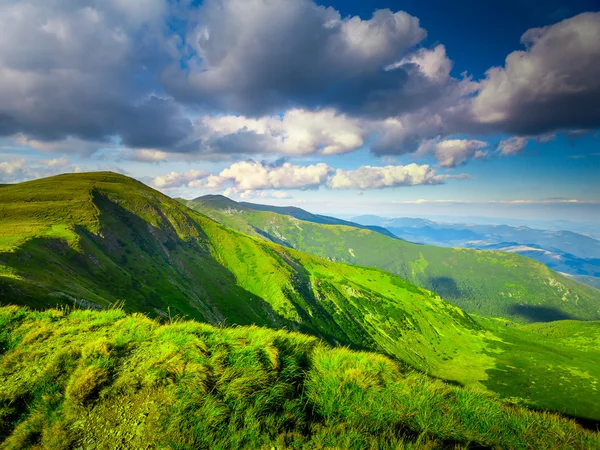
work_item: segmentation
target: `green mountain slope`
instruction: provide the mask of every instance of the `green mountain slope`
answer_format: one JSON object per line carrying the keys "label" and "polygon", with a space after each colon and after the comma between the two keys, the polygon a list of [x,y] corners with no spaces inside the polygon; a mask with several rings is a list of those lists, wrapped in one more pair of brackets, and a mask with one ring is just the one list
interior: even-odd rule
{"label": "green mountain slope", "polygon": [[556,415],[529,411],[473,390],[453,386],[409,370],[380,355],[331,348],[306,335],[254,327],[218,328],[189,321],[162,325],[141,315],[126,316],[120,309],[102,312],[51,310],[40,313],[14,307],[0,308],[0,440],[2,449],[49,448],[291,448],[398,449],[499,448],[525,449],[552,448],[588,449],[600,447],[600,435]]}
{"label": "green mountain slope", "polygon": [[[106,308],[118,303],[126,310],[166,318],[181,315],[214,324],[258,325],[302,331],[334,344],[382,352],[434,376],[493,391],[537,408],[548,408],[591,419],[600,419],[600,394],[595,389],[595,381],[600,375],[600,352],[596,349],[564,348],[536,334],[493,322],[481,325],[457,307],[442,300],[439,296],[379,269],[339,264],[234,231],[134,180],[111,173],[66,175],[3,187],[0,196],[0,302],[43,308],[64,304],[87,308]],[[564,389],[550,389],[557,371],[561,373]],[[517,382],[508,382],[503,373],[506,367],[520,368],[511,373]],[[546,366],[552,360],[552,371]],[[544,383],[531,384],[534,379]]]}
{"label": "green mountain slope", "polygon": [[445,248],[416,244],[389,238],[381,234],[355,227],[323,224],[300,220],[295,217],[270,211],[250,209],[250,204],[239,205],[229,199],[226,207],[220,202],[207,202],[201,198],[185,203],[191,208],[201,212],[226,225],[244,233],[256,235],[322,257],[338,261],[380,268],[395,274],[423,288],[437,292],[445,299],[473,313],[508,318],[523,322],[568,319],[600,320],[600,291],[557,273],[538,262],[519,255],[500,252]]}

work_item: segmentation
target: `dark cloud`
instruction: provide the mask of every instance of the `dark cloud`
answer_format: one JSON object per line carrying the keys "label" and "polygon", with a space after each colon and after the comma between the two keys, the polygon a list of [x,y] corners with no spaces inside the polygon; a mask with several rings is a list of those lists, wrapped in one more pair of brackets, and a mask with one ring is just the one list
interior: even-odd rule
{"label": "dark cloud", "polygon": [[44,151],[92,153],[95,148],[119,142],[139,161],[167,160],[166,153],[202,158],[238,158],[242,155],[336,153],[351,152],[368,144],[376,155],[391,155],[414,152],[426,141],[459,134],[483,136],[499,132],[525,137],[599,128],[600,121],[600,13],[585,13],[544,28],[528,30],[523,36],[524,50],[509,54],[503,67],[491,68],[480,81],[450,76],[452,64],[442,44],[430,49],[418,47],[426,35],[416,18],[402,11],[378,10],[368,19],[341,16],[339,12],[307,0],[206,0],[200,4],[162,0],[26,0],[0,2],[0,136],[21,136],[22,141]]}
{"label": "dark cloud", "polygon": [[157,87],[150,79],[156,75],[151,73],[165,56],[160,48],[162,44],[159,23],[166,8],[166,2],[162,0],[138,0],[132,3],[122,0],[92,1],[59,1],[31,0],[16,2],[6,2],[0,6],[0,96],[0,134],[5,136],[23,132],[30,139],[45,141],[61,141],[70,136],[100,144],[108,142],[118,135],[125,146],[171,148],[191,132],[191,122],[186,118],[184,109],[173,101],[148,94]]}
{"label": "dark cloud", "polygon": [[399,61],[426,36],[417,19],[404,12],[377,10],[369,21],[354,17],[342,18],[336,10],[316,5],[312,0],[274,0],[267,2],[260,0],[206,0],[198,11],[197,24],[189,33],[188,42],[197,54],[184,70],[176,63],[165,74],[164,79],[171,92],[182,101],[199,101],[216,109],[251,115],[261,115],[293,107],[334,107],[353,114],[385,116],[412,109],[438,94],[433,83],[421,75],[415,64],[402,64],[389,71],[384,68]]}
{"label": "dark cloud", "polygon": [[600,13],[584,13],[551,26],[528,30],[522,37],[522,42],[527,48],[523,51],[516,51],[507,56],[505,66],[501,68],[493,68],[488,71],[485,79],[481,81],[478,94],[473,102],[473,120],[485,126],[506,132],[524,135],[536,135],[557,130],[597,128],[600,124],[600,30]]}

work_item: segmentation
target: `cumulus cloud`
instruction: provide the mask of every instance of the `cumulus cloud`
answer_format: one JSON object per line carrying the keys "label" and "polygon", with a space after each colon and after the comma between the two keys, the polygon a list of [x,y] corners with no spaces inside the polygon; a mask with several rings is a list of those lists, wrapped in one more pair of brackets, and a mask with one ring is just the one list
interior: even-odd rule
{"label": "cumulus cloud", "polygon": [[154,163],[158,163],[167,161],[169,157],[169,153],[159,150],[155,149],[151,149],[141,148],[143,149],[132,150],[128,148],[122,158],[125,159],[140,162]]}
{"label": "cumulus cloud", "polygon": [[78,172],[82,170],[79,167],[75,166],[65,157],[46,160],[42,160],[37,162],[28,161],[23,158],[13,158],[4,161],[0,161],[0,183],[7,183],[20,182],[32,179],[46,177],[61,173],[72,172]]}
{"label": "cumulus cloud", "polygon": [[142,81],[155,76],[149,73],[163,57],[158,23],[168,3],[164,0],[107,1],[99,2],[91,0],[50,2],[43,0],[26,0],[17,2],[3,2],[0,6],[0,90],[0,135],[23,133],[30,144],[43,150],[44,145],[59,146],[70,139],[78,145],[73,150],[88,154],[92,148],[110,142],[118,135],[123,144],[132,147],[171,147],[189,134],[191,125],[183,110],[173,100],[150,95],[155,88]]}
{"label": "cumulus cloud", "polygon": [[355,170],[334,169],[323,163],[308,165],[295,165],[288,162],[272,165],[261,162],[246,161],[233,164],[216,175],[209,175],[203,171],[175,172],[155,178],[153,183],[156,188],[165,188],[185,186],[217,190],[225,189],[226,195],[237,196],[244,198],[258,198],[262,197],[279,198],[287,198],[287,193],[274,190],[287,189],[316,189],[322,187],[333,189],[355,189],[360,190],[390,188],[403,186],[443,184],[448,175],[437,175],[429,165],[390,165],[381,167],[371,166],[363,166]]}
{"label": "cumulus cloud", "polygon": [[263,163],[250,161],[233,164],[219,174],[219,178],[222,183],[231,181],[238,190],[286,189],[314,189],[324,184],[328,176],[332,170],[327,164],[322,163],[306,166],[294,165],[287,162],[277,166],[270,166]]}
{"label": "cumulus cloud", "polygon": [[483,151],[488,145],[486,142],[478,140],[460,139],[451,139],[447,140],[432,140],[427,142],[421,146],[418,152],[422,154],[431,153],[437,159],[441,167],[452,168],[464,164],[471,159],[481,159],[486,157],[487,153]]}
{"label": "cumulus cloud", "polygon": [[49,167],[64,167],[69,165],[70,163],[67,157],[64,156],[60,158],[51,159],[42,161],[42,165]]}
{"label": "cumulus cloud", "polygon": [[[502,156],[514,155],[520,153],[525,147],[527,143],[527,139],[523,137],[518,137],[516,136],[511,138],[503,140],[499,143],[497,149]],[[544,142],[546,141],[540,138],[540,142]]]}
{"label": "cumulus cloud", "polygon": [[191,58],[184,71],[179,64],[173,64],[163,77],[172,94],[183,101],[203,101],[220,110],[232,110],[251,115],[261,115],[295,106],[312,109],[324,105],[355,114],[365,114],[379,117],[412,109],[441,95],[437,83],[450,66],[442,46],[430,54],[421,53],[413,59],[403,59],[426,35],[417,18],[403,11],[376,10],[371,18],[343,17],[334,9],[321,6],[310,0],[206,0],[199,9],[196,25],[188,36],[196,56]]}
{"label": "cumulus cloud", "polygon": [[443,183],[443,177],[436,175],[434,170],[427,165],[418,165],[413,163],[405,166],[400,165],[396,166],[375,167],[371,166],[363,166],[356,170],[347,170],[337,169],[334,176],[330,180],[328,186],[333,189],[377,189],[402,186],[406,186],[428,184],[439,184]]}
{"label": "cumulus cloud", "polygon": [[[431,48],[419,47],[427,35],[417,18],[403,11],[375,10],[371,17],[342,16],[338,11],[307,0],[206,0],[202,2],[155,0],[26,0],[0,2],[0,137],[11,136],[21,144],[47,153],[91,155],[102,148],[125,148],[120,157],[141,162],[158,162],[176,159],[239,159],[257,155],[342,154],[368,145],[374,154],[381,156],[414,152],[433,139],[452,141],[449,136],[503,132],[517,137],[500,148],[498,154],[515,154],[522,138],[542,140],[556,133],[596,129],[600,124],[600,13],[584,13],[549,26],[526,31],[522,38],[524,49],[509,54],[503,67],[492,67],[481,81],[451,75],[452,62],[443,43]],[[444,148],[438,149],[440,164],[450,168],[478,155],[471,147]]]}
{"label": "cumulus cloud", "polygon": [[301,109],[291,109],[282,116],[266,116],[254,119],[243,116],[228,115],[222,116],[207,116],[202,119],[202,126],[206,136],[202,144],[205,152],[240,154],[275,153],[293,155],[317,153],[325,155],[343,153],[355,150],[363,145],[365,136],[367,132],[359,120],[350,118],[331,109],[312,111]]}
{"label": "cumulus cloud", "polygon": [[535,134],[569,128],[592,128],[600,126],[600,44],[600,13],[584,13],[547,27],[531,29],[524,33],[521,40],[526,47],[525,51],[516,51],[508,55],[504,67],[495,67],[488,70],[485,79],[481,81],[478,94],[473,101],[472,110],[475,120],[504,131],[522,134]]}
{"label": "cumulus cloud", "polygon": [[19,158],[21,159],[14,159],[7,161],[0,162],[0,174],[2,174],[2,180],[7,181],[17,179],[24,174],[27,169],[27,165],[25,159]]}
{"label": "cumulus cloud", "polygon": [[243,199],[266,199],[264,198],[273,199],[289,199],[294,198],[290,194],[285,192],[279,191],[265,191],[247,190],[240,193],[239,197]]}
{"label": "cumulus cloud", "polygon": [[197,182],[210,174],[206,171],[193,169],[185,172],[171,172],[165,175],[155,177],[152,184],[159,189],[163,189],[186,186],[191,187],[197,186]]}

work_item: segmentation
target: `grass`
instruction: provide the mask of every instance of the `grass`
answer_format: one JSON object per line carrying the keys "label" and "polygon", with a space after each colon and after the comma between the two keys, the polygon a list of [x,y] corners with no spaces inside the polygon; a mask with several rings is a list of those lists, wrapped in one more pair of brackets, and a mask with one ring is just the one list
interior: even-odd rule
{"label": "grass", "polygon": [[600,446],[600,434],[583,429],[574,422],[551,413],[530,411],[476,390],[454,386],[418,373],[384,356],[328,346],[316,338],[301,334],[256,327],[216,328],[206,324],[178,320],[164,325],[139,314],[129,315],[117,309],[100,312],[56,310],[37,312],[17,307],[0,308],[0,438],[4,440],[0,448],[173,448],[254,448],[435,449],[440,448],[585,449]]}
{"label": "grass", "polygon": [[285,245],[321,257],[337,261],[379,268],[397,275],[420,287],[437,292],[445,299],[472,313],[496,317],[502,317],[521,322],[549,321],[563,319],[600,320],[600,291],[559,274],[531,259],[515,254],[492,251],[446,248],[416,244],[396,239],[371,230],[349,226],[318,223],[320,216],[300,215],[296,209],[292,212],[296,217],[276,212],[286,212],[285,207],[269,211],[259,205],[252,209],[252,204],[238,204],[228,199],[207,196],[183,203],[238,231]]}
{"label": "grass", "polygon": [[[119,303],[128,314],[138,312],[155,318],[184,317],[217,325],[252,325],[297,331],[314,336],[332,345],[385,353],[402,364],[431,375],[482,390],[495,392],[518,403],[600,421],[600,395],[594,383],[600,376],[599,346],[573,347],[529,329],[521,329],[510,322],[475,320],[463,311],[434,294],[392,274],[374,268],[353,266],[323,259],[232,230],[131,179],[111,173],[66,175],[3,187],[0,199],[0,229],[3,236],[15,239],[0,251],[0,303],[28,306],[38,310],[67,305],[81,308],[108,309]],[[426,270],[432,263],[420,257],[414,265],[415,271]],[[593,328],[581,327],[582,339],[593,339]],[[358,230],[369,237],[369,230]]]}

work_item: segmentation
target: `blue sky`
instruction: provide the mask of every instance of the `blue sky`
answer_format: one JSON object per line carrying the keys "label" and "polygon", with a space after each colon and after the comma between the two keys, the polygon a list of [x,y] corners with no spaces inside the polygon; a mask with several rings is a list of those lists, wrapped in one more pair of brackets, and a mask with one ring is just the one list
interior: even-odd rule
{"label": "blue sky", "polygon": [[296,205],[315,212],[342,215],[428,216],[439,215],[600,222],[600,21],[598,2],[582,0],[568,2],[520,0],[498,2],[446,1],[413,1],[213,0],[61,1],[27,0],[0,4],[0,178],[0,183],[10,183],[64,172],[110,170],[133,176],[171,196],[191,197],[220,192],[237,200]]}

